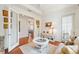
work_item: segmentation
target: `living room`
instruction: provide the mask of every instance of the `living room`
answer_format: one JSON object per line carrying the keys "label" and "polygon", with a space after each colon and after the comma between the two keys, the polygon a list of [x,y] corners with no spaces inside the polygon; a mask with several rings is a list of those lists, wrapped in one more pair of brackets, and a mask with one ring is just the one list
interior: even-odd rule
{"label": "living room", "polygon": [[[5,46],[4,50],[9,50],[5,53],[12,54],[75,54],[79,53],[79,46],[78,42],[79,36],[79,28],[78,24],[79,24],[78,22],[79,16],[78,17],[79,13],[79,5],[77,4],[28,4],[30,5],[26,4],[20,4],[16,5],[17,4],[13,5],[0,5],[2,8],[0,10],[2,12],[4,12],[1,16],[0,18],[3,19],[4,17],[4,20],[8,17],[9,18],[5,20],[7,21],[2,21],[0,19],[1,23],[0,22],[1,26],[1,31],[0,31],[2,34],[0,36],[5,36],[3,37],[4,39],[4,48]],[[8,22],[9,27],[5,26],[2,25],[7,24],[7,23],[2,24],[4,23],[3,22]],[[7,11],[8,13],[8,15],[4,15]],[[17,20],[14,20],[15,19]]]}

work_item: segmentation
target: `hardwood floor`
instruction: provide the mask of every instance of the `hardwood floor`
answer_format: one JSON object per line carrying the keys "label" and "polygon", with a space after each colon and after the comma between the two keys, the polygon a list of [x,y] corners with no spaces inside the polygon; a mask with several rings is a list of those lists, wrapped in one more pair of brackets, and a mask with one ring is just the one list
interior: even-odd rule
{"label": "hardwood floor", "polygon": [[19,44],[20,46],[28,43],[28,37],[23,37],[25,38],[21,38],[19,42]]}
{"label": "hardwood floor", "polygon": [[[25,38],[21,38],[19,42],[19,46],[18,46],[11,51],[12,52],[6,53],[9,54],[23,54],[19,47],[20,46],[21,46],[28,43],[28,38],[26,36]],[[57,46],[61,43],[57,41],[53,42],[49,42],[49,44],[51,44]]]}
{"label": "hardwood floor", "polygon": [[21,46],[28,43],[28,38],[26,36],[25,38],[21,38],[19,42],[19,46],[18,46],[15,48],[10,52],[7,54],[23,54],[19,47],[20,46]]}
{"label": "hardwood floor", "polygon": [[10,52],[7,54],[23,54],[19,47],[17,47]]}

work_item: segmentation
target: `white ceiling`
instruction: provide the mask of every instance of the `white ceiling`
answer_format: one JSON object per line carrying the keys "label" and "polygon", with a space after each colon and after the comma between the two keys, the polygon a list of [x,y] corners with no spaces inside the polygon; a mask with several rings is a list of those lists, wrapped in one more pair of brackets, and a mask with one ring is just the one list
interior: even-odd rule
{"label": "white ceiling", "polygon": [[69,8],[73,7],[72,8],[79,5],[75,4],[29,4],[32,6],[36,8],[46,14],[47,13],[56,12],[54,11],[58,12],[57,11]]}
{"label": "white ceiling", "polygon": [[[71,8],[72,6],[72,8],[79,5],[75,4],[29,4],[31,6],[42,12],[44,14],[46,14],[59,11],[64,9]],[[27,4],[23,5],[25,4],[22,5],[26,6]]]}
{"label": "white ceiling", "polygon": [[48,12],[53,12],[57,11],[71,7],[76,6],[78,5],[74,4],[76,5],[72,4],[41,4],[40,7],[41,8],[43,12],[47,13]]}

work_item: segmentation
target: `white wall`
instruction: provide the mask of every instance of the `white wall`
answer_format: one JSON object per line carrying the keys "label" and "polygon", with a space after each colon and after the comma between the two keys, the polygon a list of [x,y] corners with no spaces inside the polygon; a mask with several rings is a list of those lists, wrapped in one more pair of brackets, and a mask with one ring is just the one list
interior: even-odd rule
{"label": "white wall", "polygon": [[2,10],[4,7],[4,5],[0,5],[0,36],[4,36],[5,35],[3,27],[3,20],[4,22],[2,15]]}
{"label": "white wall", "polygon": [[[35,34],[34,32],[34,37],[39,37],[41,32],[41,28],[43,27],[40,26],[44,26],[40,24],[42,23],[41,20],[43,19],[39,18],[35,20],[34,23],[34,30]],[[40,23],[39,28],[37,28],[36,21],[37,20],[39,20]]]}
{"label": "white wall", "polygon": [[46,30],[44,26],[45,26],[45,22],[50,21],[54,22],[55,23],[54,28],[55,30],[56,28],[56,35],[55,33],[56,38],[54,39],[59,40],[61,39],[61,16],[60,18],[59,14],[51,14],[50,16],[50,14],[46,16],[44,20],[42,20],[43,24],[41,25],[43,25],[42,30]]}
{"label": "white wall", "polygon": [[1,9],[0,12],[0,36],[4,36],[4,32],[3,25],[2,13]]}
{"label": "white wall", "polygon": [[[20,14],[32,17],[36,20],[36,19],[40,19],[41,17],[41,15],[39,14],[30,12],[26,10],[27,9],[20,6],[16,5],[0,5],[0,36],[5,36],[5,45],[4,43],[5,50],[8,46],[8,43],[10,43],[14,44],[12,42],[17,40],[12,40],[14,41],[8,42],[7,38],[8,40],[8,35],[7,37],[8,33],[7,32],[9,31],[5,30],[7,31],[4,31],[3,26],[3,21],[4,21],[2,16],[2,12],[1,12],[4,8],[5,10],[5,6],[6,7],[13,10],[13,11],[17,12],[18,16]],[[22,31],[23,31],[21,35],[20,34],[20,38],[23,37],[29,36],[28,35],[27,30],[28,29],[23,27],[26,25],[25,20],[27,19],[21,19],[22,23],[22,27],[21,25],[22,29]],[[19,21],[18,18],[17,20]],[[17,23],[19,23],[18,21]],[[18,30],[17,32],[19,32]],[[35,11],[34,10],[34,12],[35,12]],[[23,20],[24,20],[24,21],[23,22]],[[23,30],[23,28],[24,28],[24,29]],[[35,33],[36,35],[36,32]]]}
{"label": "white wall", "polygon": [[[76,34],[79,35],[79,25],[78,27],[79,23],[79,8],[77,7],[78,8],[71,7],[73,8],[68,8],[58,11],[54,12],[50,12],[48,13],[44,16],[43,17],[42,23],[43,22],[45,22],[47,20],[51,20],[55,22],[56,24],[55,23],[55,28],[57,31],[55,40],[59,40],[60,42],[61,38],[61,20],[62,16],[72,14],[76,15],[74,17],[73,23],[74,21],[73,26],[73,32],[74,32],[78,33]],[[44,25],[46,24],[41,24]],[[42,28],[43,30],[43,27]]]}
{"label": "white wall", "polygon": [[[10,5],[10,9],[11,8],[17,12],[19,14],[20,14],[34,18],[34,22],[37,20],[41,20],[41,16],[39,12],[39,15],[38,13],[34,13],[35,11],[34,12],[30,12],[22,6],[16,5]],[[22,27],[23,26],[27,27],[25,25],[25,24],[28,25],[24,22],[27,22],[27,19],[22,18],[18,19],[22,22],[21,25],[21,26],[22,30],[21,28],[20,38],[28,36],[27,30],[26,32],[24,31],[28,29]],[[35,26],[34,29],[34,37],[36,37],[37,33],[36,23],[33,25]],[[26,5],[26,7],[27,7],[27,6]],[[34,9],[33,8],[33,10],[34,10]],[[37,12],[37,11],[36,10],[36,12]],[[23,31],[23,32],[22,33],[22,31]]]}
{"label": "white wall", "polygon": [[8,32],[7,28],[5,31],[4,29],[4,25],[3,27],[4,23],[4,19],[2,18],[4,18],[2,14],[2,10],[4,9],[8,9],[7,8],[6,6],[2,4],[1,6],[0,4],[0,36],[4,36],[4,49],[7,48],[8,44],[7,46],[8,39],[7,41],[8,37],[7,35],[8,35],[7,31]]}

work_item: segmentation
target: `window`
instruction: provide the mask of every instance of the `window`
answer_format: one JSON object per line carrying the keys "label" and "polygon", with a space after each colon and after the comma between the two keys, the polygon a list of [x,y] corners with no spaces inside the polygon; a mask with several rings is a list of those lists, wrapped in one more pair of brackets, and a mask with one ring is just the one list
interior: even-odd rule
{"label": "window", "polygon": [[73,15],[69,15],[67,16],[63,16],[62,19],[62,38],[63,40],[67,40],[71,34],[72,30],[72,27]]}

